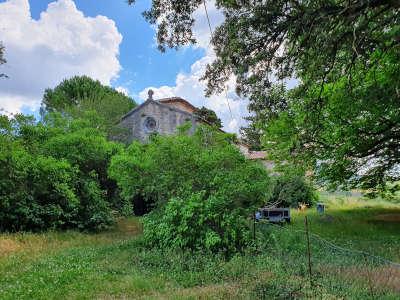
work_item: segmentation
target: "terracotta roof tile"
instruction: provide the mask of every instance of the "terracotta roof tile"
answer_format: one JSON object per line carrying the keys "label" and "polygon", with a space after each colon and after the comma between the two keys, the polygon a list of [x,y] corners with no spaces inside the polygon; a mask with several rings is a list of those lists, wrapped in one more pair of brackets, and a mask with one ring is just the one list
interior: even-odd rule
{"label": "terracotta roof tile", "polygon": [[182,98],[178,97],[169,97],[171,98],[166,98],[158,99],[157,101],[164,104],[173,103],[174,103],[178,102],[188,106],[190,108],[194,111],[198,109],[188,101]]}

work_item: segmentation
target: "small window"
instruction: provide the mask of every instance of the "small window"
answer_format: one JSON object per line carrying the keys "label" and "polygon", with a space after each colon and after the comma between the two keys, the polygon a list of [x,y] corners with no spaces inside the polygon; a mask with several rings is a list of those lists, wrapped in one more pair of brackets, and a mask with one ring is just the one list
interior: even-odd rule
{"label": "small window", "polygon": [[157,124],[156,120],[152,117],[147,117],[144,122],[144,127],[146,131],[151,132],[155,132],[157,129]]}

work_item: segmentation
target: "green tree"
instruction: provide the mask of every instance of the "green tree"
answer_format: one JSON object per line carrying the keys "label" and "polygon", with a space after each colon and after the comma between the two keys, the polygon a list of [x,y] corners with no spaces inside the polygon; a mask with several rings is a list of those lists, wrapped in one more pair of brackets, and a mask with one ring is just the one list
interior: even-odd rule
{"label": "green tree", "polygon": [[46,89],[43,98],[44,109],[48,112],[60,112],[71,116],[80,118],[88,111],[94,111],[100,116],[99,120],[106,128],[108,132],[112,133],[121,117],[137,105],[134,100],[110,87],[102,85],[98,80],[94,80],[86,76],[76,76],[62,81],[58,86],[53,89]]}
{"label": "green tree", "polygon": [[111,160],[112,156],[121,151],[122,146],[117,143],[111,142],[106,139],[106,134],[97,128],[98,118],[95,113],[87,113],[80,119],[69,119],[57,117],[57,115],[50,115],[45,121],[45,125],[51,128],[54,133],[50,133],[46,141],[40,146],[40,150],[46,155],[59,159],[64,159],[77,169],[79,178],[77,185],[78,196],[81,200],[93,197],[98,197],[96,203],[119,210],[123,212],[125,208],[118,194],[117,186],[115,181],[108,178],[107,169]]}
{"label": "green tree", "polygon": [[230,143],[226,135],[215,131],[205,126],[201,126],[193,137],[183,133],[176,136],[155,136],[149,144],[143,144],[136,142],[132,143],[126,150],[112,158],[109,173],[110,177],[117,181],[123,196],[127,200],[131,200],[137,195],[144,197],[146,201],[159,205],[174,197],[184,197],[188,193],[206,191],[206,198],[211,193],[223,193],[224,197],[229,198],[242,207],[249,207],[251,203],[263,204],[268,188],[268,176],[264,168],[260,165],[247,161],[237,148]]}
{"label": "green tree", "polygon": [[[249,231],[245,221],[254,209],[267,202],[270,186],[269,175],[262,165],[245,159],[238,149],[229,142],[230,137],[206,126],[200,126],[192,137],[183,133],[173,136],[156,136],[147,144],[133,143],[125,151],[113,157],[109,170],[110,177],[116,180],[125,200],[132,201],[140,195],[153,210],[145,220],[145,237],[153,245],[193,249],[198,248],[214,251],[225,249],[227,253],[239,249],[246,243]],[[197,236],[192,234],[198,232]]]}
{"label": "green tree", "polygon": [[[296,164],[303,164],[314,169],[322,183],[327,183],[331,188],[360,186],[367,189],[384,189],[388,183],[399,180],[400,175],[397,169],[400,163],[399,147],[400,141],[400,104],[399,100],[400,60],[399,52],[384,53],[385,57],[366,70],[362,64],[356,66],[352,75],[352,87],[345,76],[334,82],[325,84],[323,90],[317,82],[306,91],[300,87],[286,94],[288,109],[282,112],[274,119],[264,126],[265,134],[264,143],[271,156],[278,161],[290,160]],[[314,100],[319,99],[320,103]],[[370,60],[374,59],[373,55]]]}
{"label": "green tree", "polygon": [[[392,49],[399,45],[399,2],[394,0],[360,0],[348,1],[340,0],[318,1],[314,0],[304,1],[281,0],[245,1],[217,0],[216,4],[225,16],[224,22],[215,30],[212,41],[217,58],[211,65],[206,74],[210,92],[223,88],[223,82],[227,80],[232,73],[237,76],[237,87],[240,92],[252,95],[263,90],[270,84],[274,74],[279,78],[308,74],[307,79],[312,83],[316,81],[322,82],[334,68],[346,72],[358,62],[365,62],[376,49]],[[195,42],[192,29],[194,22],[194,12],[204,4],[202,0],[160,0],[152,2],[151,8],[143,14],[150,23],[157,25],[157,40],[161,51],[168,47],[177,47]],[[127,0],[131,5],[135,0]]]}
{"label": "green tree", "polygon": [[[398,123],[392,123],[397,117],[399,99],[396,68],[398,64],[400,21],[400,1],[366,0],[292,1],[287,0],[243,1],[217,0],[216,4],[225,16],[224,22],[214,31],[212,42],[216,55],[215,61],[209,65],[204,76],[208,85],[207,94],[223,91],[224,83],[234,74],[236,78],[237,92],[249,98],[251,104],[265,103],[267,118],[255,127],[268,128],[267,147],[273,148],[276,157],[288,159],[290,154],[295,156],[298,162],[303,161],[313,168],[322,167],[318,175],[335,185],[340,183],[352,185],[357,184],[374,188],[384,185],[385,181],[399,179],[399,172],[392,172],[398,163]],[[193,36],[194,13],[204,1],[160,0],[152,2],[152,7],[144,15],[148,21],[158,26],[157,39],[161,50],[195,42]],[[277,80],[287,80],[295,77],[299,80],[299,86],[291,97],[291,102],[272,127],[268,122],[275,113],[269,101],[274,92],[273,82]],[[345,115],[346,122],[332,122],[339,127],[328,126],[327,120],[334,120],[329,101],[325,101],[328,89],[347,95],[339,100],[342,111],[336,111],[338,116]],[[395,85],[381,96],[379,84],[372,84],[371,74],[392,63],[384,78]],[[361,133],[361,143],[353,138],[346,139],[342,145],[339,138],[355,137]],[[366,132],[363,122],[357,122],[359,116],[370,122]],[[371,113],[375,121],[367,116]],[[324,118],[328,113],[333,117]],[[371,75],[362,76],[363,72]],[[361,90],[368,91],[368,96]]]}
{"label": "green tree", "polygon": [[302,176],[298,174],[290,174],[286,173],[273,178],[272,191],[271,196],[268,203],[275,204],[279,207],[288,207],[297,208],[300,203],[306,204],[308,206],[312,206],[317,200],[317,195],[311,184]]}
{"label": "green tree", "polygon": [[207,122],[209,124],[213,126],[216,126],[219,130],[222,126],[222,122],[220,118],[219,119],[215,112],[216,111],[214,111],[203,106],[199,109],[196,110],[194,114],[201,120],[203,120]]}
{"label": "green tree", "polygon": [[281,112],[286,110],[288,106],[286,98],[286,87],[282,84],[276,84],[271,86],[268,96],[267,98],[259,97],[254,97],[252,101],[249,103],[248,108],[252,113],[250,116],[246,117],[248,124],[246,127],[241,128],[241,132],[244,140],[249,144],[252,150],[261,150],[263,147],[262,142],[262,138],[264,134],[263,128],[278,116]]}
{"label": "green tree", "polygon": [[249,149],[252,151],[258,151],[262,150],[261,139],[262,134],[261,130],[254,125],[250,119],[252,117],[248,117],[245,119],[247,119],[249,123],[245,126],[240,128],[240,133],[242,137],[242,141],[248,145],[249,145]]}
{"label": "green tree", "polygon": [[17,115],[12,120],[3,115],[0,120],[0,230],[4,231],[57,229],[76,228],[87,230],[100,230],[111,224],[113,220],[111,209],[122,209],[117,193],[115,181],[108,179],[106,171],[111,157],[121,149],[121,145],[107,141],[104,131],[98,130],[96,116],[92,113],[81,119],[75,119],[63,117],[59,114],[47,114],[45,120],[38,123],[34,118],[21,115]]}

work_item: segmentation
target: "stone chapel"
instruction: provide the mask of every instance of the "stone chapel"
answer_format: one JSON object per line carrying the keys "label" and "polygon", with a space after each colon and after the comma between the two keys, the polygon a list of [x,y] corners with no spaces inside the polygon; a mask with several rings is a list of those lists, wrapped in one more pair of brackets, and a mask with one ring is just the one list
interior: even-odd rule
{"label": "stone chapel", "polygon": [[197,108],[184,99],[177,97],[166,98],[155,100],[153,98],[153,91],[149,90],[148,95],[148,99],[143,103],[133,109],[121,118],[120,125],[124,128],[128,129],[129,142],[133,140],[147,141],[150,135],[156,133],[163,135],[170,135],[176,133],[177,127],[191,121],[192,126],[190,130],[190,134],[194,132],[197,126],[201,122],[194,114]]}
{"label": "stone chapel", "polygon": [[[171,135],[176,133],[177,127],[188,122],[192,124],[189,133],[193,133],[199,124],[207,122],[198,118],[194,112],[198,109],[185,99],[178,97],[164,98],[156,100],[153,99],[154,91],[148,90],[148,99],[143,103],[133,109],[122,117],[120,123],[121,127],[126,128],[128,132],[127,142],[130,142],[134,140],[138,140],[142,142],[146,142],[151,134]],[[235,144],[243,154],[250,160],[260,160],[269,170],[273,167],[272,163],[265,160],[266,151],[250,151],[249,146],[239,141]]]}

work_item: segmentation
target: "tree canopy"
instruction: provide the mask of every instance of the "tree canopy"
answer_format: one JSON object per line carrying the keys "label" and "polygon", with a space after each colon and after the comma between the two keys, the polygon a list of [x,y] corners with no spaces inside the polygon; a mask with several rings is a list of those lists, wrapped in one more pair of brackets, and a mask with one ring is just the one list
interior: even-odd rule
{"label": "tree canopy", "polygon": [[110,225],[113,219],[111,212],[111,208],[123,210],[116,192],[116,186],[113,181],[108,179],[106,171],[111,157],[121,149],[121,145],[107,141],[105,133],[97,128],[98,121],[94,114],[87,115],[82,119],[63,118],[60,114],[48,114],[43,121],[38,123],[33,117],[18,115],[11,119],[0,115],[0,231],[36,230],[78,228],[84,230],[98,230]]}
{"label": "tree canopy", "polygon": [[[298,164],[310,163],[310,166],[315,166],[316,175],[329,183],[332,188],[341,185],[350,187],[359,186],[366,188],[384,188],[387,182],[397,181],[400,177],[398,168],[400,163],[400,104],[399,100],[400,60],[399,52],[392,52],[371,67],[366,69],[360,64],[356,66],[352,76],[353,87],[350,88],[347,78],[343,77],[335,82],[325,84],[322,90],[319,84],[312,85],[307,92],[299,88],[281,96],[287,100],[288,109],[282,112],[273,120],[264,123],[264,145],[277,160],[282,161],[290,159]],[[316,107],[314,102],[317,97],[322,103]]]}
{"label": "tree canopy", "polygon": [[206,121],[208,123],[213,126],[216,126],[219,130],[222,126],[222,122],[220,118],[219,119],[215,112],[216,111],[214,111],[203,106],[195,111],[195,115],[202,120]]}
{"label": "tree canopy", "polygon": [[[209,81],[209,93],[224,87],[222,83],[233,73],[237,76],[238,90],[245,94],[253,93],[259,89],[263,90],[270,84],[273,73],[280,78],[289,77],[306,73],[310,81],[323,80],[334,67],[344,71],[351,69],[357,61],[366,61],[376,49],[394,49],[399,43],[399,2],[394,0],[360,0],[348,1],[340,0],[318,1],[314,0],[304,1],[281,0],[245,1],[217,0],[216,5],[223,12],[225,20],[215,31],[212,42],[218,58],[209,66],[206,77]],[[151,8],[143,14],[150,23],[157,25],[157,40],[161,51],[168,47],[176,47],[195,42],[192,29],[195,21],[193,13],[203,4],[202,0],[158,0],[152,2]],[[131,4],[136,0],[127,0]]]}
{"label": "tree canopy", "polygon": [[103,123],[109,131],[115,126],[122,116],[136,106],[136,104],[133,99],[110,87],[102,85],[99,80],[94,80],[86,76],[76,76],[69,79],[63,80],[58,86],[53,89],[46,89],[43,98],[44,109],[49,112],[60,112],[75,117],[81,117],[88,111],[95,111],[101,118]]}
{"label": "tree canopy", "polygon": [[[236,79],[236,91],[250,100],[250,110],[255,114],[249,131],[255,138],[262,137],[264,148],[272,149],[273,155],[276,159],[294,160],[314,169],[319,177],[332,185],[360,185],[373,188],[384,186],[386,181],[399,180],[398,163],[399,102],[398,59],[400,39],[400,2],[392,0],[361,0],[297,1],[287,0],[241,1],[217,0],[216,4],[225,16],[224,22],[215,30],[211,40],[217,58],[208,66],[203,79],[207,81],[207,94],[221,92],[226,81],[233,75]],[[157,41],[161,50],[195,42],[192,29],[194,24],[194,12],[203,4],[203,0],[156,0],[144,15],[149,22],[157,25]],[[276,82],[280,80],[282,84],[295,77],[299,83],[294,91],[277,93]]]}
{"label": "tree canopy", "polygon": [[248,108],[252,113],[251,115],[245,118],[248,122],[247,126],[241,128],[241,132],[243,136],[244,141],[250,145],[251,150],[260,150],[264,147],[262,144],[262,138],[264,134],[264,130],[265,126],[278,116],[280,112],[286,110],[288,105],[285,95],[286,89],[283,84],[275,84],[270,87],[267,98],[262,97],[254,98],[249,102]]}

